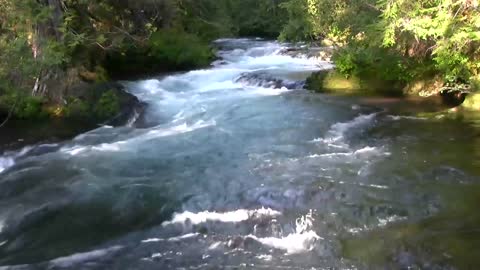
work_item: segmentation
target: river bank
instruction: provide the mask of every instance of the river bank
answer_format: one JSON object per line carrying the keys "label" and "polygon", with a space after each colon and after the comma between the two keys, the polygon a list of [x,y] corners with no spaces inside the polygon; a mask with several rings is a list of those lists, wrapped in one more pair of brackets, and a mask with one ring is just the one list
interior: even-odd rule
{"label": "river bank", "polygon": [[[139,101],[137,97],[127,92],[122,84],[113,82],[99,85],[84,85],[85,91],[78,91],[70,97],[74,102],[66,109],[69,111],[57,111],[61,116],[36,116],[25,119],[11,118],[7,115],[4,124],[0,129],[2,135],[0,139],[0,152],[12,151],[30,145],[42,143],[57,143],[74,137],[80,134],[104,125],[119,126],[126,125],[135,120],[145,110],[146,104]],[[59,106],[59,110],[66,110]]]}
{"label": "river bank", "polygon": [[[29,145],[41,143],[55,143],[73,138],[77,135],[104,125],[119,126],[134,122],[132,118],[141,117],[147,105],[141,102],[133,95],[126,91],[121,83],[112,82],[99,84],[83,84],[83,89],[93,88],[95,89],[79,91],[74,95],[81,98],[81,103],[74,107],[74,117],[62,117],[47,119],[14,119],[7,121],[2,130],[3,135],[0,139],[0,148],[3,152],[10,151]],[[436,84],[419,86],[413,91],[401,90],[397,86],[382,82],[375,83],[362,81],[356,78],[347,78],[335,71],[334,65],[328,66],[320,71],[302,72],[297,75],[289,74],[289,79],[279,79],[278,74],[260,73],[250,74],[236,78],[237,82],[249,83],[269,88],[305,89],[320,93],[334,95],[355,97],[356,102],[361,105],[372,106],[394,113],[413,114],[429,112],[438,112],[456,107],[462,104],[465,99],[466,95],[447,95],[435,94]],[[302,44],[285,44],[278,50],[278,54],[300,59],[305,58],[314,63],[324,65],[332,62],[332,57],[335,51],[335,47],[319,47]],[[121,80],[141,80],[151,77],[161,71],[154,72],[151,68],[141,69],[145,74],[137,70],[129,74],[120,68],[114,78]],[[103,115],[94,116],[95,102],[110,90],[114,92],[102,105],[107,112]],[[479,106],[473,96],[466,105],[455,111],[472,110]],[[220,52],[212,65],[220,65],[228,63]],[[164,77],[182,73],[182,71],[170,71],[162,71]],[[421,97],[421,93],[425,91],[429,93],[428,97]],[[95,95],[86,96],[83,94],[96,91]],[[124,59],[121,64],[124,68],[128,67]],[[213,47],[222,50],[214,41]],[[128,59],[134,59],[131,54]]]}

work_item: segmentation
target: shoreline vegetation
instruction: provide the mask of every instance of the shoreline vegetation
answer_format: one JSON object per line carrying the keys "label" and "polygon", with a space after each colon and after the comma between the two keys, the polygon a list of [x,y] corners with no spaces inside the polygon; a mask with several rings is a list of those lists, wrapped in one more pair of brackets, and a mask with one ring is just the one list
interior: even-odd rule
{"label": "shoreline vegetation", "polygon": [[0,129],[3,137],[0,143],[3,148],[17,148],[21,145],[38,141],[48,141],[53,138],[64,139],[104,123],[122,124],[144,107],[135,97],[125,92],[122,85],[111,81],[165,72],[184,71],[207,66],[216,58],[211,41],[221,37],[255,36],[283,41],[319,44],[320,50],[312,49],[306,53],[320,60],[333,60],[337,69],[314,73],[307,81],[307,88],[316,92],[403,97],[419,96],[426,97],[436,96],[452,108],[463,103],[466,110],[480,110],[480,98],[475,92],[480,88],[480,14],[478,0],[399,1],[367,0],[350,1],[306,0],[178,0],[132,1],[16,0],[0,0],[0,62]]}

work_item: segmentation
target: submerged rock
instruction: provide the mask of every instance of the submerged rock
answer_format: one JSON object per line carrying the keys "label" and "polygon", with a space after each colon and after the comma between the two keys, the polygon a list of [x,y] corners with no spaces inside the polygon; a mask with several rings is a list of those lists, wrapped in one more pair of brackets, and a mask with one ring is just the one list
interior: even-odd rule
{"label": "submerged rock", "polygon": [[284,87],[288,89],[300,89],[304,87],[305,81],[295,81],[277,78],[273,75],[266,72],[251,72],[249,73],[244,73],[239,76],[234,82],[245,84],[243,85],[256,86],[260,87],[269,88],[280,89]]}
{"label": "submerged rock", "polygon": [[297,58],[302,58],[314,59],[321,62],[331,62],[332,58],[335,48],[333,47],[314,47],[302,46],[299,46],[295,47],[291,47],[283,49],[279,54],[286,55]]}

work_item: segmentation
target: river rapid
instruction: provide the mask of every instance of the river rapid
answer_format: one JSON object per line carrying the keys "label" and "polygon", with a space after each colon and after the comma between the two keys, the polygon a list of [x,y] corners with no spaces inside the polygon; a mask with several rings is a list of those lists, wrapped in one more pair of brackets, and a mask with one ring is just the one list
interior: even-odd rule
{"label": "river rapid", "polygon": [[216,42],[220,59],[214,62],[211,68],[124,83],[129,92],[148,104],[146,113],[122,127],[102,127],[59,144],[31,146],[17,152],[6,152],[0,158],[0,269],[383,269],[477,269],[480,265],[480,161],[480,121],[473,116],[456,119],[440,114],[430,116],[396,115],[386,110],[359,104],[355,99],[310,93],[302,89],[304,80],[313,71],[331,68],[331,64],[299,56],[293,57],[282,54],[286,44],[252,39],[224,39]]}

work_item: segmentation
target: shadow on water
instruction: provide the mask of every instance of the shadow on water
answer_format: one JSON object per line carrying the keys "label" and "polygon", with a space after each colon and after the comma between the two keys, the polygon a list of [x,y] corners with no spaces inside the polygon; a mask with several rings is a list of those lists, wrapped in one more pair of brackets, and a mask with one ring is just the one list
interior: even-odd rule
{"label": "shadow on water", "polygon": [[[342,252],[345,257],[353,260],[369,269],[476,269],[480,263],[480,213],[478,209],[480,201],[480,116],[475,113],[451,113],[446,112],[428,115],[422,124],[404,125],[395,122],[387,129],[381,126],[371,131],[370,135],[378,139],[387,138],[402,146],[390,161],[379,165],[376,173],[381,175],[383,170],[397,176],[396,180],[415,187],[407,192],[436,194],[434,200],[426,198],[424,203],[416,206],[426,214],[422,216],[410,216],[407,220],[356,234],[345,234],[342,238]],[[417,138],[407,137],[415,131]]]}
{"label": "shadow on water", "polygon": [[[354,259],[369,265],[384,269],[388,268],[415,269],[449,269],[453,266],[459,269],[475,269],[480,263],[479,253],[480,249],[480,214],[477,209],[480,202],[480,185],[476,184],[461,188],[449,186],[438,187],[450,204],[449,208],[432,217],[413,223],[405,223],[393,225],[386,228],[372,231],[356,237],[349,237],[343,240],[343,252],[346,257]],[[418,207],[426,207],[424,204]]]}
{"label": "shadow on water", "polygon": [[[64,256],[86,249],[131,231],[141,230],[158,224],[170,218],[174,210],[173,206],[175,202],[163,196],[159,190],[141,186],[126,188],[119,186],[114,186],[83,197],[79,196],[71,201],[54,201],[38,207],[23,214],[9,218],[0,235],[0,242],[4,242],[0,245],[0,263],[5,265],[33,263]],[[57,189],[57,193],[62,191]]]}

